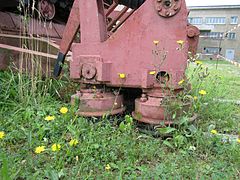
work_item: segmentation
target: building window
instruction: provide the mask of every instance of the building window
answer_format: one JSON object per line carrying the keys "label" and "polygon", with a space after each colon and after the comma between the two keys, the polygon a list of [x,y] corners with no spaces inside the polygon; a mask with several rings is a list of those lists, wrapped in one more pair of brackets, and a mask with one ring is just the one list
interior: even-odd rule
{"label": "building window", "polygon": [[236,39],[236,33],[229,33],[228,35],[228,39],[232,40]]}
{"label": "building window", "polygon": [[207,17],[206,20],[206,24],[225,24],[226,22],[226,18],[224,17]]}
{"label": "building window", "polygon": [[202,24],[203,19],[200,17],[190,17],[192,18],[188,18],[188,22],[191,24],[195,25],[200,24]]}
{"label": "building window", "polygon": [[218,54],[219,52],[219,48],[217,47],[205,47],[204,50],[206,54]]}
{"label": "building window", "polygon": [[231,24],[238,24],[238,16],[232,16],[231,19]]}
{"label": "building window", "polygon": [[223,38],[223,34],[225,33],[219,32],[206,32],[202,33],[202,36],[206,38],[216,39],[220,39]]}

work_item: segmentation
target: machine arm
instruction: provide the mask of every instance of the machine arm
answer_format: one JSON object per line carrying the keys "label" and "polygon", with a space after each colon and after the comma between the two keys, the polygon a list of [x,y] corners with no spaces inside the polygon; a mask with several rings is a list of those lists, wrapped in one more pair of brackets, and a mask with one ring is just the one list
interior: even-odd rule
{"label": "machine arm", "polygon": [[[80,23],[79,16],[80,18],[79,7],[79,0],[75,0],[69,16],[67,24],[64,31],[63,37],[61,41],[60,48],[60,50],[58,54],[58,57],[55,64],[54,73],[54,77],[58,77],[60,74],[64,63],[65,57],[70,48],[75,36],[78,31],[80,27]],[[136,9],[142,5],[145,1],[146,0],[104,0],[104,2],[108,4],[112,4],[114,2],[113,1],[118,4],[124,5],[130,8],[135,9]]]}
{"label": "machine arm", "polygon": [[79,5],[78,0],[75,0],[73,6],[71,10],[67,24],[65,28],[62,40],[61,39],[60,50],[55,64],[54,71],[54,77],[58,77],[60,74],[64,63],[65,57],[69,50],[76,34],[78,31],[80,26],[79,17]]}

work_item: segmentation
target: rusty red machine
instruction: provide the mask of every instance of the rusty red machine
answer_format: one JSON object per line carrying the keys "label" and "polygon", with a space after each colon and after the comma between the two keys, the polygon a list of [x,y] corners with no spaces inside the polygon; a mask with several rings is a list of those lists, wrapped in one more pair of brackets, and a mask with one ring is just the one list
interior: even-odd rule
{"label": "rusty red machine", "polygon": [[[109,8],[105,10],[103,0],[75,0],[64,32],[54,72],[54,76],[59,76],[65,57],[71,46],[73,55],[70,65],[70,77],[74,80],[79,82],[83,85],[76,94],[72,96],[72,103],[78,102],[78,114],[82,116],[102,116],[107,113],[114,115],[125,111],[125,102],[123,89],[141,90],[140,97],[135,99],[135,110],[131,113],[135,119],[141,122],[153,124],[158,124],[162,122],[169,124],[173,123],[171,117],[165,113],[167,107],[163,103],[166,98],[174,100],[177,94],[182,91],[182,87],[177,83],[185,78],[185,72],[187,65],[189,50],[193,55],[196,51],[199,34],[199,29],[187,23],[188,12],[186,5],[185,0],[114,0]],[[72,43],[77,32],[80,32],[81,43]],[[116,93],[112,89],[120,89]],[[183,107],[189,105],[182,103]]]}

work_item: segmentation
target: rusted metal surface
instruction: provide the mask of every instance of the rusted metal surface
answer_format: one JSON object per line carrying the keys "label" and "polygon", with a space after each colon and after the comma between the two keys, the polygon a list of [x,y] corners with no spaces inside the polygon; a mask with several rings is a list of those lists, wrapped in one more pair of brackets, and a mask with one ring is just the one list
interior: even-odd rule
{"label": "rusted metal surface", "polygon": [[121,18],[124,16],[129,9],[128,7],[124,7],[120,12],[120,14],[119,12],[113,20],[112,18],[112,20],[108,25],[107,29],[108,29],[109,32],[112,28],[120,19]]}
{"label": "rusted metal surface", "polygon": [[[144,78],[151,83],[147,83],[149,87],[152,85],[160,86],[158,82],[150,82],[156,80],[153,78],[148,78],[150,70],[151,71],[157,70],[153,64],[158,62],[154,62],[152,52],[156,47],[153,42],[155,40],[159,40],[158,48],[162,50],[164,49],[168,53],[164,63],[162,64],[161,71],[167,72],[171,77],[171,83],[173,87],[178,87],[177,83],[184,77],[183,75],[185,71],[188,46],[188,38],[186,33],[187,23],[187,14],[186,7],[182,7],[178,14],[170,18],[161,18],[152,7],[152,0],[145,2],[142,7],[129,17],[123,25],[113,34],[106,40],[105,32],[99,30],[101,26],[107,25],[105,24],[95,23],[98,18],[98,14],[92,12],[88,12],[86,6],[82,5],[80,11],[83,14],[89,14],[87,18],[82,18],[80,22],[81,38],[81,44],[73,44],[73,60],[71,65],[74,70],[70,73],[75,79],[79,79],[81,82],[81,61],[86,61],[86,58],[89,58],[89,64],[96,66],[96,62],[103,63],[112,63],[110,72],[111,78],[109,83],[106,83],[111,86],[119,86],[123,85],[129,87],[142,87],[142,82]],[[185,48],[181,51],[176,50],[179,46],[176,42],[183,39]],[[125,80],[119,79],[118,73],[123,73],[128,76]],[[92,58],[96,59],[94,63],[90,62]],[[175,22],[181,20],[180,24]],[[95,26],[99,27],[97,32]],[[94,58],[97,56],[102,58]],[[94,22],[92,24],[87,22]]]}
{"label": "rusted metal surface", "polygon": [[40,56],[50,58],[55,59],[58,57],[55,55],[53,55],[46,53],[35,51],[21,48],[13,46],[6,45],[4,44],[0,44],[0,48],[10,50],[16,51],[29,54]]}
{"label": "rusted metal surface", "polygon": [[[143,98],[136,99],[135,102],[135,110],[132,114],[134,118],[142,122],[146,123],[155,124],[153,125],[161,124],[162,121],[166,125],[170,125],[174,124],[174,120],[173,122],[172,117],[176,112],[176,116],[181,116],[185,110],[186,113],[189,109],[191,105],[190,103],[185,103],[179,102],[179,109],[173,110],[169,112],[168,113],[169,106],[167,103],[165,106],[163,102],[165,97],[152,97],[148,96],[144,101]],[[172,101],[176,100],[173,97]]]}
{"label": "rusted metal surface", "polygon": [[0,70],[3,70],[7,69],[8,65],[7,61],[6,60],[6,54],[4,53],[0,53]]}
{"label": "rusted metal surface", "polygon": [[66,25],[65,30],[63,33],[63,37],[61,41],[60,50],[61,53],[66,54],[70,48],[74,39],[75,36],[79,29],[80,22],[79,21],[79,8],[78,1],[75,1],[73,5],[72,9],[69,16],[69,19]]}
{"label": "rusted metal surface", "polygon": [[63,37],[61,41],[60,47],[60,51],[58,53],[58,57],[56,63],[58,66],[55,65],[54,71],[54,75],[57,76],[59,76],[62,69],[61,63],[62,64],[63,64],[65,60],[66,55],[70,48],[79,29],[80,24],[79,19],[79,3],[78,1],[74,1],[69,17],[69,19],[66,25],[65,29],[63,33]]}
{"label": "rusted metal surface", "polygon": [[[162,122],[169,124],[173,123],[171,114],[166,115],[166,111],[169,107],[161,102],[165,99],[170,99],[170,101],[176,101],[176,94],[182,91],[182,87],[178,83],[180,80],[185,79],[185,71],[187,66],[188,54],[188,49],[194,54],[197,46],[199,32],[198,29],[188,24],[187,21],[188,11],[186,7],[185,0],[177,0],[173,1],[165,0],[147,0],[137,9],[130,9],[128,12],[129,7],[124,8],[114,15],[116,5],[112,4],[107,11],[103,9],[103,1],[85,1],[75,0],[75,8],[71,12],[79,11],[79,16],[74,15],[70,16],[68,23],[79,22],[73,26],[67,26],[64,32],[73,32],[70,37],[63,36],[62,47],[66,47],[59,55],[60,60],[69,48],[69,43],[74,37],[77,25],[78,25],[81,37],[81,42],[73,44],[72,48],[73,54],[73,58],[70,64],[70,74],[71,78],[84,84],[100,84],[105,86],[105,90],[109,91],[111,87],[118,88],[138,88],[142,89],[142,97],[135,99],[135,110],[132,115],[139,121],[152,124],[158,124]],[[76,97],[86,103],[80,104],[78,113],[85,116],[101,115],[105,111],[112,106],[114,97],[102,101],[94,98],[93,94],[83,93],[83,96],[75,95],[72,98]],[[181,112],[185,110],[191,105],[182,101],[182,107]],[[59,74],[59,65],[57,62],[55,75]],[[95,110],[98,103],[101,103],[100,109]],[[110,16],[111,22],[107,22]],[[89,113],[88,109],[94,110]],[[85,104],[89,104],[86,109]],[[128,4],[126,0],[124,4]],[[179,116],[180,112],[176,112]],[[134,1],[129,2],[130,4]]]}
{"label": "rusted metal surface", "polygon": [[44,18],[47,20],[52,20],[55,16],[56,13],[55,4],[47,0],[39,0],[38,3],[38,9],[41,14],[43,17]]}
{"label": "rusted metal surface", "polygon": [[0,38],[10,38],[21,39],[34,40],[41,41],[47,43],[56,48],[59,49],[59,45],[56,43],[55,43],[56,41],[45,38],[39,38],[27,36],[16,35],[8,34],[4,34],[0,33]]}
{"label": "rusted metal surface", "polygon": [[2,33],[6,33],[19,35],[25,33],[25,34],[37,37],[41,37],[56,38],[61,39],[62,37],[65,26],[63,25],[57,24],[50,22],[45,22],[35,19],[30,18],[27,22],[24,22],[20,19],[24,17],[12,13],[4,12],[0,12],[0,32]]}
{"label": "rusted metal surface", "polygon": [[160,16],[164,17],[168,18],[166,17],[171,17],[177,14],[180,10],[182,5],[182,1],[180,0],[157,0],[155,4],[156,9],[158,12]]}
{"label": "rusted metal surface", "polygon": [[189,52],[193,55],[195,55],[197,51],[198,41],[199,43],[200,30],[196,27],[192,25],[189,24],[187,27],[187,33],[189,45]]}
{"label": "rusted metal surface", "polygon": [[114,95],[113,93],[109,92],[102,92],[101,90],[93,89],[81,89],[81,90],[77,92],[77,94],[72,96],[71,101],[72,105],[78,105],[79,108],[77,114],[81,115],[82,116],[94,116],[113,115],[118,114],[124,112],[125,108],[123,104],[123,96],[121,95]]}
{"label": "rusted metal surface", "polygon": [[[59,48],[60,43],[60,39],[62,38],[65,25],[56,24],[51,22],[44,22],[34,19],[30,19],[23,23],[22,16],[7,12],[0,12],[0,50],[1,48],[0,67],[2,69],[6,69],[10,62],[9,54],[14,54],[12,58],[16,65],[19,58],[20,53],[29,54],[33,55],[40,56],[47,59],[56,59],[56,53]],[[34,44],[38,44],[37,46],[32,45]]]}

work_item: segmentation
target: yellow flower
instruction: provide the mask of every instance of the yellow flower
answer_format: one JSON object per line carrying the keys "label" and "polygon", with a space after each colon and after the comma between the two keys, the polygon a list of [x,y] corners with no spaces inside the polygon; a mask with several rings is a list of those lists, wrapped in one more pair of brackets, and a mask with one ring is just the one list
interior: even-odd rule
{"label": "yellow flower", "polygon": [[119,73],[119,78],[121,79],[125,79],[126,77],[127,76],[123,73]]}
{"label": "yellow flower", "polygon": [[0,139],[3,139],[5,135],[6,134],[2,131],[0,131]]}
{"label": "yellow flower", "polygon": [[68,108],[67,107],[63,107],[60,109],[60,113],[65,114],[68,112]]}
{"label": "yellow flower", "polygon": [[36,146],[35,153],[38,154],[39,154],[45,151],[45,146],[38,146],[37,148]]}
{"label": "yellow flower", "polygon": [[186,81],[183,79],[177,83],[179,84],[177,85],[180,85],[184,83]]}
{"label": "yellow flower", "polygon": [[111,168],[112,167],[108,164],[105,166],[105,170],[110,170]]}
{"label": "yellow flower", "polygon": [[56,143],[52,145],[51,148],[53,152],[58,151],[61,149],[61,145],[60,144],[56,144]]}
{"label": "yellow flower", "polygon": [[184,43],[184,41],[182,40],[178,40],[177,43],[178,44],[182,46]]}
{"label": "yellow flower", "polygon": [[194,100],[197,100],[199,98],[196,96],[194,96]]}
{"label": "yellow flower", "polygon": [[218,133],[217,130],[211,130],[211,134],[217,134]]}
{"label": "yellow flower", "polygon": [[239,143],[240,145],[240,139],[237,139],[237,143]]}
{"label": "yellow flower", "polygon": [[151,75],[155,75],[156,73],[156,71],[150,71],[149,74]]}
{"label": "yellow flower", "polygon": [[78,144],[78,140],[76,139],[72,139],[69,143],[70,146],[76,146]]}
{"label": "yellow flower", "polygon": [[45,118],[46,121],[51,121],[55,120],[55,116],[48,116],[46,117]]}
{"label": "yellow flower", "polygon": [[203,63],[200,61],[196,61],[194,62],[198,65],[202,65]]}
{"label": "yellow flower", "polygon": [[199,93],[201,95],[206,95],[208,93],[204,90],[200,90]]}
{"label": "yellow flower", "polygon": [[157,44],[158,46],[159,42],[158,40],[154,40],[153,42],[156,46]]}

